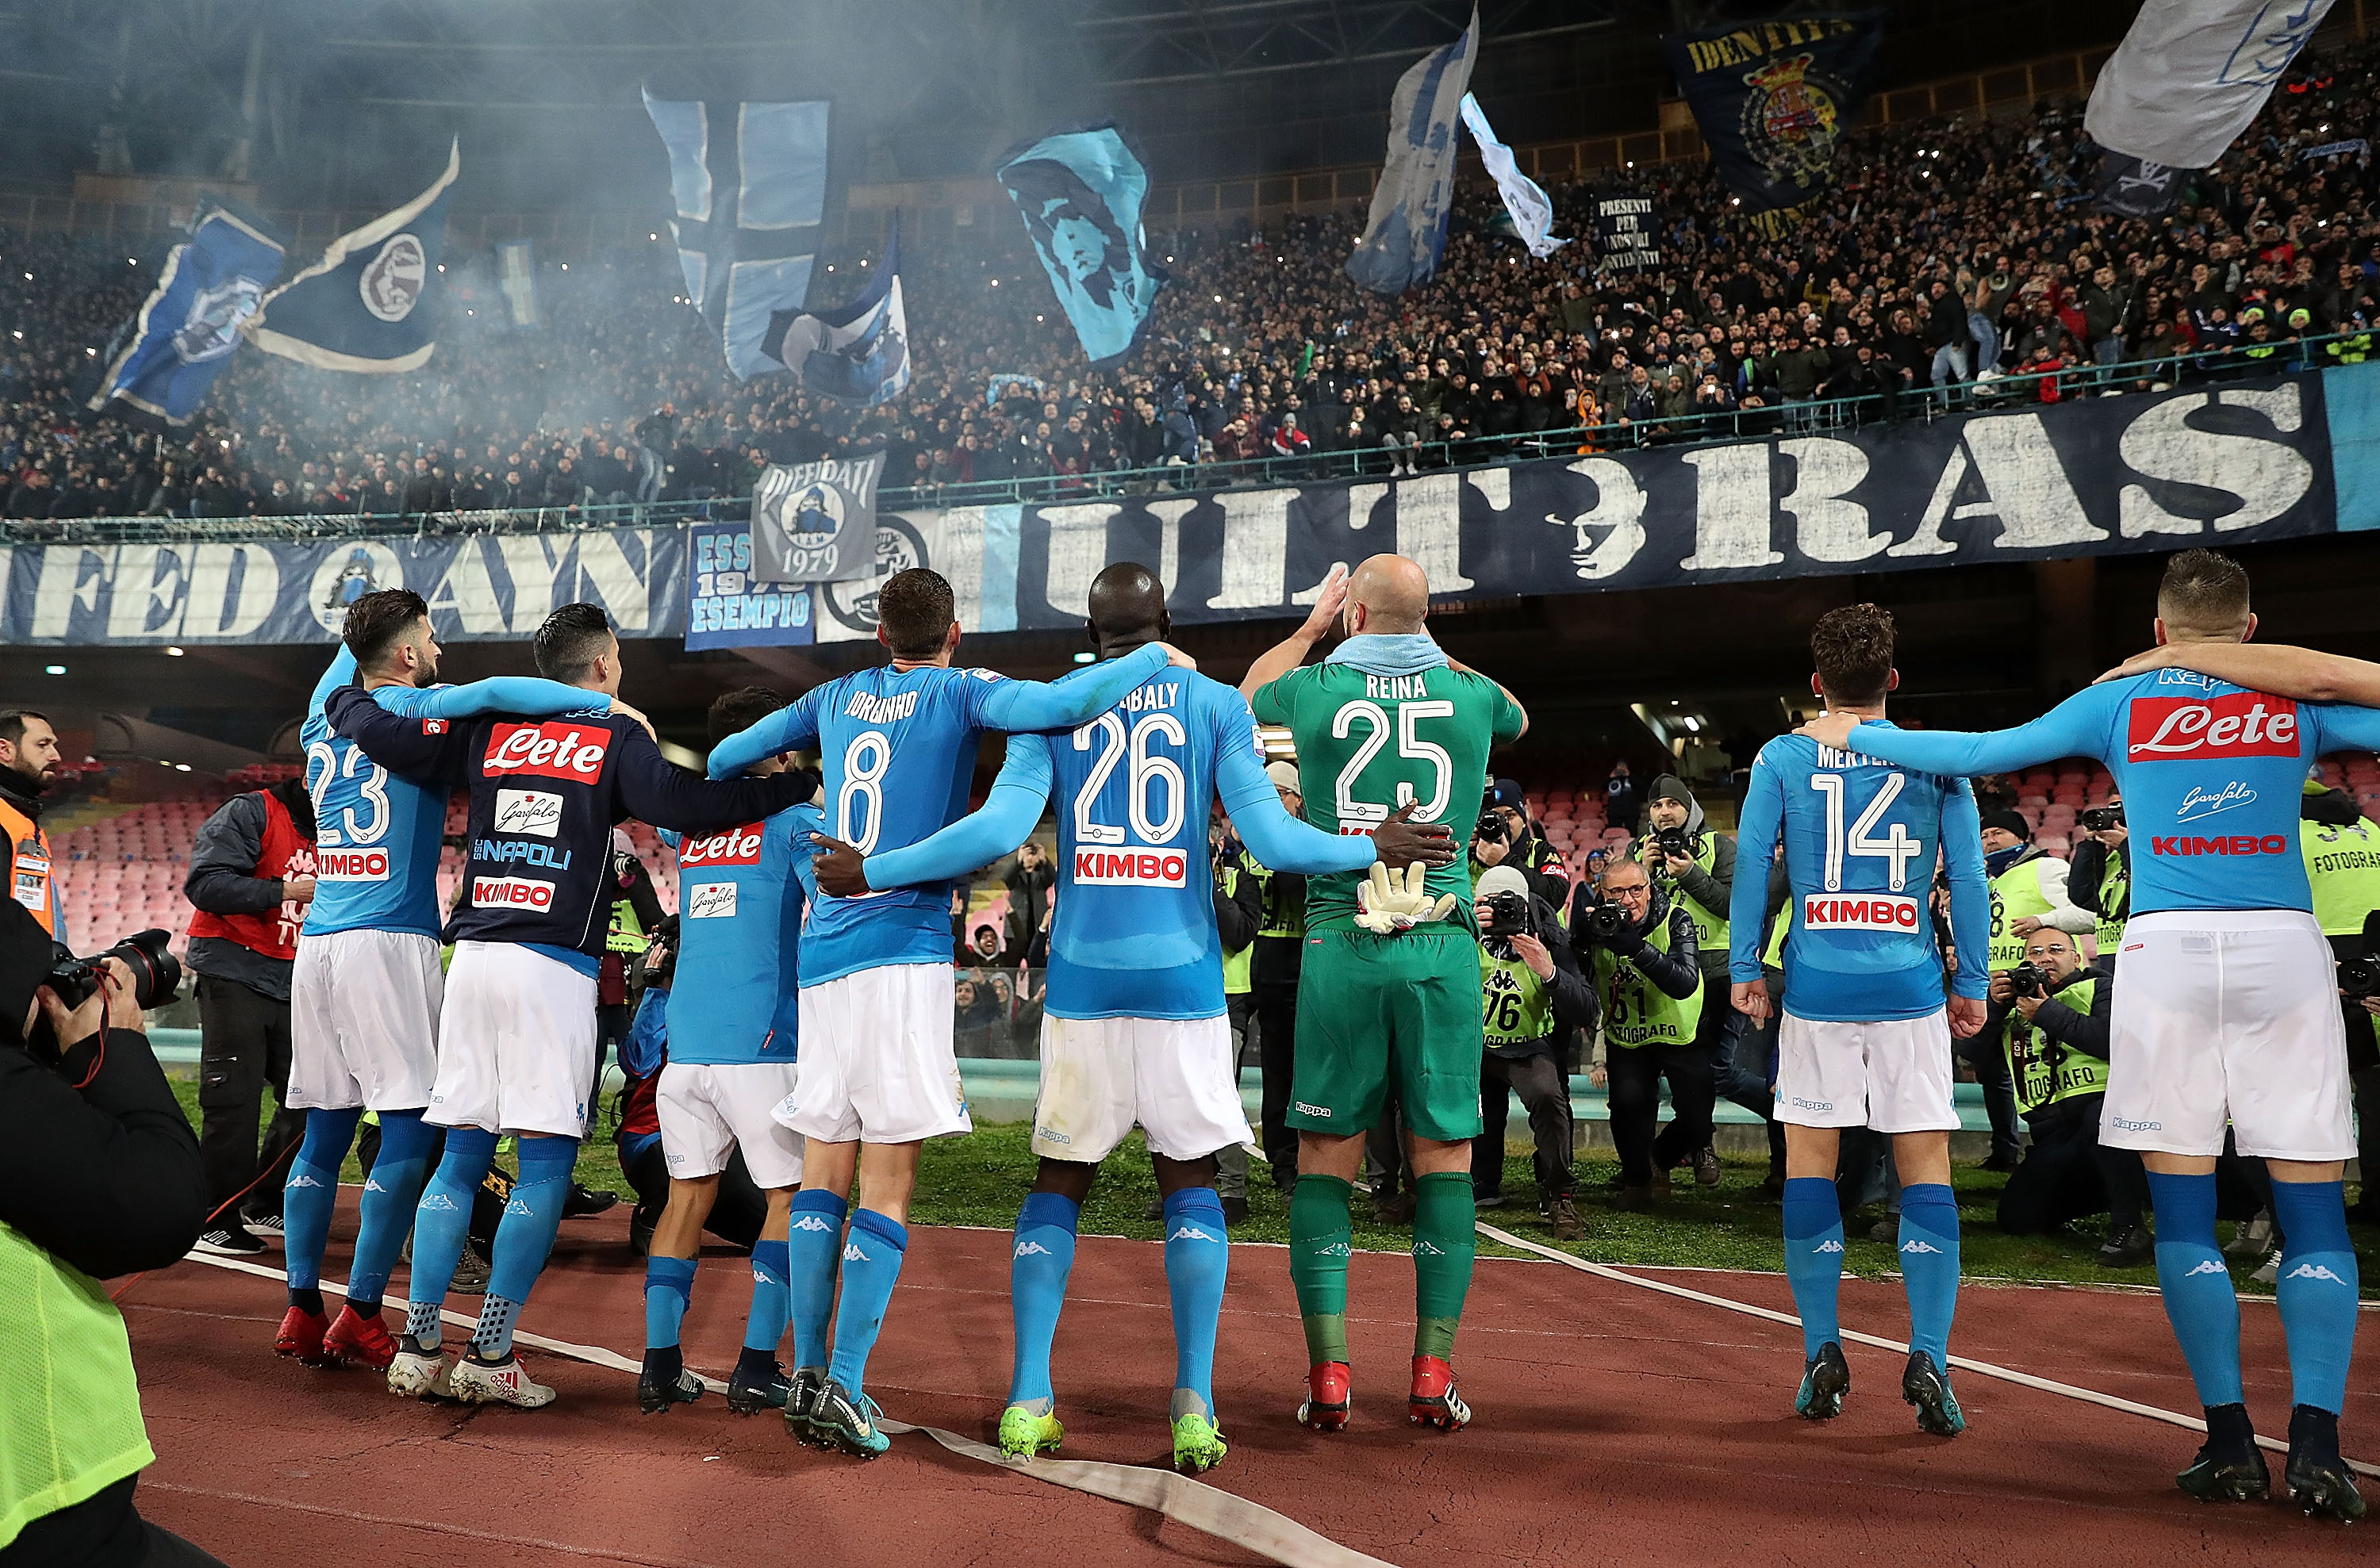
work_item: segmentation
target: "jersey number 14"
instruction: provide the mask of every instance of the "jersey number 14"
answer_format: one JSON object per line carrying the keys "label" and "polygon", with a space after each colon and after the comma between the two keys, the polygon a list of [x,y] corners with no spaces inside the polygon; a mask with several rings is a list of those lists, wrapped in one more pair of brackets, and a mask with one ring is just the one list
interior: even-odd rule
{"label": "jersey number 14", "polygon": [[1901,822],[1893,821],[1886,837],[1872,837],[1879,821],[1903,789],[1906,778],[1900,772],[1885,773],[1876,794],[1846,829],[1845,778],[1840,774],[1819,773],[1810,776],[1810,787],[1824,798],[1825,814],[1823,887],[1829,893],[1842,890],[1846,857],[1877,858],[1888,862],[1888,888],[1895,893],[1906,889],[1910,864],[1923,848]]}

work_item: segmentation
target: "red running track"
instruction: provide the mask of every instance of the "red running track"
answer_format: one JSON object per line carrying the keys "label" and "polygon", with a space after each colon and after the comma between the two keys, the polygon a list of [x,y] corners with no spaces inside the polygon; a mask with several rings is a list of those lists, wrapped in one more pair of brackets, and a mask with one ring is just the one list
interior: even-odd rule
{"label": "red running track", "polygon": [[[2171,1489],[2195,1439],[2178,1428],[1965,1372],[1958,1377],[1971,1431],[1949,1442],[1922,1436],[1898,1395],[1899,1357],[1852,1345],[1854,1389],[1844,1417],[1818,1428],[1791,1416],[1798,1331],[1534,1260],[1481,1261],[1456,1357],[1475,1425],[1451,1436],[1406,1426],[1401,1398],[1410,1340],[1411,1270],[1402,1258],[1357,1254],[1350,1279],[1356,1422],[1332,1439],[1293,1426],[1305,1355],[1281,1249],[1236,1248],[1215,1383],[1232,1456],[1207,1479],[1389,1562],[1430,1565],[1770,1562],[1839,1568],[1848,1560],[2039,1562],[2068,1554],[2126,1563],[2199,1558],[2315,1564],[2367,1559],[2369,1542],[2276,1504],[2210,1509]],[[1259,1561],[1183,1525],[947,1453],[918,1435],[867,1465],[795,1446],[774,1418],[735,1419],[716,1398],[646,1418],[625,1372],[531,1352],[532,1368],[562,1398],[542,1413],[394,1401],[370,1373],[310,1371],[269,1351],[283,1299],[278,1283],[189,1261],[141,1280],[124,1297],[157,1462],[139,1492],[143,1512],[239,1568],[363,1562],[383,1568],[630,1563],[691,1568],[781,1562],[1083,1564]],[[1005,1394],[1009,1353],[1006,1233],[917,1228],[868,1385],[892,1417],[989,1439]],[[1162,1465],[1172,1351],[1159,1248],[1145,1242],[1084,1237],[1055,1357],[1069,1457]],[[1969,1285],[1952,1342],[1960,1354],[2173,1410],[2194,1406],[2155,1298],[2121,1291]],[[568,1224],[523,1327],[636,1357],[642,1339],[641,1270],[626,1252],[621,1216]],[[684,1331],[691,1364],[722,1377],[739,1344],[749,1275],[731,1255],[706,1258]],[[2288,1379],[2273,1308],[2245,1305],[2248,1399],[2264,1430],[2285,1426]],[[1845,1326],[1896,1337],[1907,1328],[1898,1285],[1845,1282]],[[1791,1310],[1782,1278],[1732,1273],[1663,1274],[1711,1294]],[[2380,1397],[2366,1353],[2345,1414],[2350,1451],[2369,1453]],[[352,1232],[352,1194],[344,1194],[333,1278]]]}

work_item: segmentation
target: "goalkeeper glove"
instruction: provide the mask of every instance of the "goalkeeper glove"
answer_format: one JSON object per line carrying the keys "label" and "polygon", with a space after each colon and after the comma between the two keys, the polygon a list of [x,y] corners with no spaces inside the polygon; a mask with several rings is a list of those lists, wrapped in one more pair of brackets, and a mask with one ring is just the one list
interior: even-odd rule
{"label": "goalkeeper glove", "polygon": [[1426,887],[1427,868],[1419,862],[1408,866],[1402,876],[1378,862],[1371,868],[1368,881],[1357,884],[1355,924],[1377,935],[1389,935],[1406,930],[1419,923],[1446,918],[1458,901],[1454,894],[1442,895],[1433,900]]}

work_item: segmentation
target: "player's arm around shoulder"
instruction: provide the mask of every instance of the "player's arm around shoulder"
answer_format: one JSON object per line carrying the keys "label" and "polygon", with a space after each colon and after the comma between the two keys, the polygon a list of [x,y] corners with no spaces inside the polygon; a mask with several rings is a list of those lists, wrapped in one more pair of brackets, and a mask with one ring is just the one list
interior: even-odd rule
{"label": "player's arm around shoulder", "polygon": [[478,728],[440,719],[407,718],[388,711],[361,688],[350,685],[332,692],[325,702],[324,716],[334,731],[356,743],[372,762],[407,778],[437,784],[463,783],[468,777],[466,766]]}

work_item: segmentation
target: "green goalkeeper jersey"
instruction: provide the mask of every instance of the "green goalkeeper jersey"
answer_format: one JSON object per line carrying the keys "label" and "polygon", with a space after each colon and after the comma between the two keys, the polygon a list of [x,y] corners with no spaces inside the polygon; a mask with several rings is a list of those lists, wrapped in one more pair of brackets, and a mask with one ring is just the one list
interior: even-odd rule
{"label": "green goalkeeper jersey", "polygon": [[[1522,711],[1499,685],[1484,677],[1441,666],[1408,674],[1370,674],[1346,659],[1366,638],[1343,644],[1328,661],[1294,669],[1257,691],[1252,706],[1258,722],[1286,726],[1296,747],[1305,820],[1341,834],[1366,833],[1407,802],[1418,802],[1412,821],[1445,825],[1460,844],[1468,841],[1480,812],[1490,747],[1517,738],[1524,722]],[[1346,929],[1356,912],[1355,889],[1368,873],[1345,873],[1307,878],[1306,909],[1308,930]],[[1454,862],[1428,873],[1429,891],[1454,894],[1467,912],[1473,889],[1468,866],[1459,854]]]}

